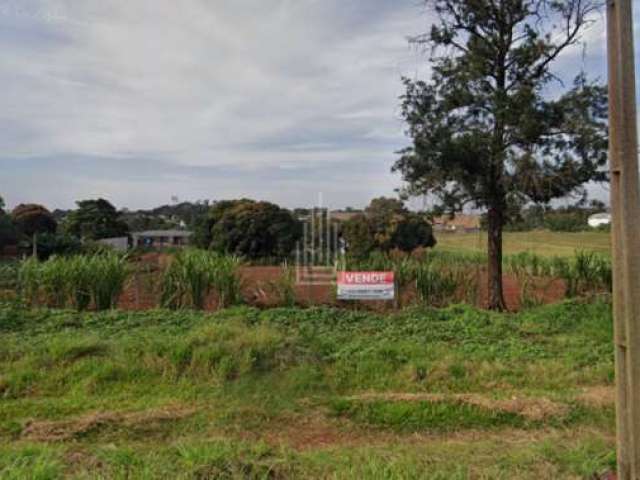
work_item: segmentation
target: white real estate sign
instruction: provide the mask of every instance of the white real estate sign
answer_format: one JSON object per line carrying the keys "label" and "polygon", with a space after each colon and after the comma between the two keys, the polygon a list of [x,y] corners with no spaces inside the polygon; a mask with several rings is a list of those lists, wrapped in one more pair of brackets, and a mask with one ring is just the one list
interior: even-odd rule
{"label": "white real estate sign", "polygon": [[346,272],[344,271],[337,274],[337,297],[341,300],[393,300],[395,296],[394,272]]}

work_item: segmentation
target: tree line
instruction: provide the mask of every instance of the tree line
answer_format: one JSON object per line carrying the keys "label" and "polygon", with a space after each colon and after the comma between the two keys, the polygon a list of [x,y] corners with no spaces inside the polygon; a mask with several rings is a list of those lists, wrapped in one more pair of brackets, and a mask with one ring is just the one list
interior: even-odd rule
{"label": "tree line", "polygon": [[[10,212],[4,212],[4,201],[0,208],[0,248],[16,244],[23,253],[36,251],[42,259],[54,254],[65,255],[96,247],[94,242],[101,239],[128,236],[141,227],[158,229],[183,227],[193,231],[191,242],[196,247],[238,256],[249,260],[272,259],[277,261],[292,257],[297,244],[302,240],[303,222],[308,221],[309,210],[300,209],[292,211],[269,202],[244,199],[209,202],[184,203],[174,207],[159,207],[153,215],[125,210],[119,211],[105,198],[77,201],[77,209],[51,212],[46,207],[36,204],[20,204]],[[345,242],[349,255],[361,258],[375,250],[386,251],[397,249],[408,252],[420,247],[430,247],[436,244],[427,215],[409,211],[400,199],[377,198],[362,212],[345,221],[332,220]]]}

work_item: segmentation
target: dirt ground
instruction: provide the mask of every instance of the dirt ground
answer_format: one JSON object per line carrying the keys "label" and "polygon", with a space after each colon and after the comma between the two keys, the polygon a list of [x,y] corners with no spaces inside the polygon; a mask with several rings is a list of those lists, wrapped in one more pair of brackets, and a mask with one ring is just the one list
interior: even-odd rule
{"label": "dirt ground", "polygon": [[[119,308],[126,310],[147,310],[159,307],[160,301],[160,279],[163,271],[171,260],[169,255],[158,253],[149,253],[138,258],[135,263],[135,273],[129,282],[119,301]],[[283,305],[282,291],[278,286],[283,277],[283,268],[279,266],[245,266],[240,269],[243,297],[248,304],[261,308],[265,308]],[[335,299],[335,287],[329,283],[317,284],[301,282],[294,286],[296,303],[303,306],[320,305],[339,305],[346,308],[350,306],[378,311],[392,310],[398,306],[410,304],[415,300],[415,290],[411,284],[401,289],[399,302],[358,302],[358,303],[339,301]],[[562,280],[541,278],[526,287],[526,297],[538,304],[547,304],[561,301],[565,296],[565,286]],[[509,311],[520,311],[523,295],[523,287],[517,277],[504,274],[503,279],[505,301]],[[474,295],[476,306],[483,307],[487,306],[488,292],[487,273],[479,269],[477,273],[477,282],[478,288]],[[207,310],[215,310],[219,307],[217,300],[213,294],[207,301]]]}

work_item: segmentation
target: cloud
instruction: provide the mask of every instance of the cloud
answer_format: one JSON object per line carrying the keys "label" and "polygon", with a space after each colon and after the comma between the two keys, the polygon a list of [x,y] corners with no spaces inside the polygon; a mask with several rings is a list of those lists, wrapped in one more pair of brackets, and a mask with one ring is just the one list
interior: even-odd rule
{"label": "cloud", "polygon": [[[7,172],[0,187],[10,204],[37,199],[53,206],[72,206],[74,200],[87,196],[108,195],[120,206],[143,207],[167,201],[173,193],[186,199],[249,196],[276,200],[290,206],[312,202],[319,190],[336,206],[347,204],[362,205],[373,195],[391,194],[400,181],[388,172],[397,150],[406,144],[398,114],[398,97],[402,92],[401,76],[426,76],[425,58],[407,45],[407,36],[427,30],[430,20],[416,0],[113,0],[0,0],[0,44],[2,48],[0,112],[0,166]],[[587,39],[596,49],[602,40],[596,29]],[[603,70],[597,65],[588,67],[600,75]]]}

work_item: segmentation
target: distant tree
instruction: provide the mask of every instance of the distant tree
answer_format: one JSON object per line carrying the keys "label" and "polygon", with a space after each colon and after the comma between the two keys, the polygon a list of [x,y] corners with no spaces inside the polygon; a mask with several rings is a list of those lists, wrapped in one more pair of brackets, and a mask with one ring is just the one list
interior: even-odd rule
{"label": "distant tree", "polygon": [[[45,260],[54,255],[71,255],[83,252],[83,247],[79,239],[74,236],[62,233],[43,233],[36,236],[36,249],[37,255],[40,260]],[[33,247],[31,241],[27,241],[22,244],[22,247],[27,254],[33,251]]]}
{"label": "distant tree", "polygon": [[437,242],[433,234],[432,227],[424,216],[414,212],[408,212],[393,218],[389,229],[390,233],[389,237],[390,241],[389,247],[401,250],[406,252],[410,252],[420,247],[431,248],[435,246]]}
{"label": "distant tree", "polygon": [[252,200],[246,199],[240,199],[238,200],[225,200],[216,202],[208,208],[207,212],[199,216],[195,222],[194,231],[192,240],[195,245],[201,248],[210,249],[213,240],[212,233],[212,228],[222,217],[226,211],[243,203],[256,203]]}
{"label": "distant tree", "polygon": [[365,214],[367,218],[372,225],[373,229],[376,234],[380,234],[385,231],[387,226],[389,226],[394,216],[403,215],[408,212],[401,200],[394,198],[379,197],[372,200],[369,205],[365,208]]}
{"label": "distant tree", "polygon": [[129,230],[127,224],[122,220],[120,215],[114,206],[106,200],[103,199],[76,201],[78,208],[67,215],[63,223],[63,228],[66,233],[73,235],[77,237],[92,240],[119,237],[127,235]]}
{"label": "distant tree", "polygon": [[402,99],[402,115],[407,124],[412,146],[402,151],[394,169],[401,172],[408,186],[405,195],[430,195],[440,200],[440,210],[454,212],[469,204],[487,211],[488,248],[489,308],[505,309],[502,282],[502,232],[506,222],[508,205],[513,202],[549,203],[551,199],[581,192],[586,182],[607,180],[604,169],[607,159],[607,95],[604,86],[589,83],[582,74],[569,90],[550,88],[549,84],[555,77],[550,67],[567,49],[577,43],[601,1],[595,0],[498,0],[494,1],[444,0],[425,0],[436,12],[438,21],[428,33],[413,39],[415,43],[428,47],[432,53],[432,77],[430,82],[405,79],[406,92]]}
{"label": "distant tree", "polygon": [[18,240],[18,234],[16,229],[12,221],[10,216],[4,211],[5,204],[4,200],[0,195],[0,250],[2,250],[5,246],[10,245],[15,245]]}
{"label": "distant tree", "polygon": [[194,231],[194,243],[203,248],[207,248],[251,259],[270,257],[284,258],[290,255],[302,234],[302,227],[300,221],[289,211],[269,202],[258,202],[246,199],[217,202],[211,206],[206,217],[201,218]]}
{"label": "distant tree", "polygon": [[408,210],[402,202],[397,199],[380,197],[373,199],[363,215],[357,215],[343,225],[343,235],[347,242],[350,255],[358,257],[366,256],[370,251],[375,249],[385,251],[398,249],[409,252],[419,247],[433,247],[436,243],[431,226],[425,216]]}
{"label": "distant tree", "polygon": [[209,200],[201,200],[196,202],[183,202],[172,205],[166,205],[155,208],[149,211],[140,211],[136,213],[143,213],[153,217],[159,217],[177,226],[182,222],[189,228],[194,228],[198,218],[206,214],[209,209]]}
{"label": "distant tree", "polygon": [[347,253],[349,257],[357,259],[365,259],[376,247],[373,230],[370,223],[364,214],[358,214],[343,223],[342,228],[342,235],[347,245]]}
{"label": "distant tree", "polygon": [[152,214],[144,213],[140,210],[135,212],[125,212],[121,215],[121,219],[127,224],[129,231],[134,232],[149,230],[156,230],[175,229],[179,226],[176,222],[168,220],[164,217],[158,216]]}
{"label": "distant tree", "polygon": [[55,233],[57,227],[57,223],[50,211],[41,205],[35,204],[20,204],[12,211],[11,216],[13,223],[17,229],[18,233],[30,239],[36,234],[51,233]]}

